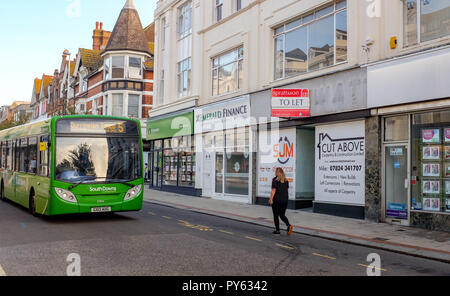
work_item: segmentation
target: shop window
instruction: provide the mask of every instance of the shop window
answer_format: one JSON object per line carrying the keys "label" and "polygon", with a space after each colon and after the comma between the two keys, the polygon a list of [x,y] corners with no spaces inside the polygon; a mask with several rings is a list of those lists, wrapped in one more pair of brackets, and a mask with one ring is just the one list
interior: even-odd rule
{"label": "shop window", "polygon": [[450,27],[449,23],[450,13],[450,2],[447,0],[404,0],[403,26],[404,28],[404,46],[410,46],[422,42],[426,42],[450,35]]}
{"label": "shop window", "polygon": [[195,185],[195,164],[196,158],[193,136],[183,136],[185,137],[180,137],[164,140],[163,159],[163,184],[171,186],[194,187]]}
{"label": "shop window", "polygon": [[347,61],[347,20],[346,1],[337,1],[331,5],[316,10],[274,29],[275,60],[274,71],[274,80],[295,76],[307,72],[317,70],[331,66],[335,64]]}
{"label": "shop window", "polygon": [[450,212],[450,111],[445,111],[441,112],[436,112],[419,114],[413,115],[412,134],[411,142],[412,144],[412,195],[411,205],[414,210],[419,210],[437,212]]}
{"label": "shop window", "polygon": [[407,141],[409,138],[408,131],[409,133],[409,126],[408,117],[407,115],[405,116],[401,116],[386,118],[384,122],[385,136],[385,141]]}
{"label": "shop window", "polygon": [[215,180],[215,191],[217,194],[248,195],[249,185],[250,160],[249,147],[249,128],[241,128],[239,129],[234,129],[219,133],[213,134],[214,140],[214,145],[216,152],[216,157],[215,161],[216,165]]}

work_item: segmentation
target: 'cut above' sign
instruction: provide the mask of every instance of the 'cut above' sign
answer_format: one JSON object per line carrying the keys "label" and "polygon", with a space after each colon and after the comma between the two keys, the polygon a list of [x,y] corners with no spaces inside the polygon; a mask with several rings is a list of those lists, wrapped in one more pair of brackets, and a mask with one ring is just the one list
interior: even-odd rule
{"label": "'cut above' sign", "polygon": [[295,118],[310,117],[310,93],[309,89],[272,89],[272,117],[284,117]]}

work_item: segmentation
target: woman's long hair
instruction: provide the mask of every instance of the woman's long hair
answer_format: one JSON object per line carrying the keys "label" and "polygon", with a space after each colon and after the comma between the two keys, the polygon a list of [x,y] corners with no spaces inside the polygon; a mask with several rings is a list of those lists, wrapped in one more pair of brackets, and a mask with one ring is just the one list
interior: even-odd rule
{"label": "woman's long hair", "polygon": [[282,183],[285,183],[286,179],[285,173],[284,172],[282,168],[277,168],[276,171],[276,180]]}

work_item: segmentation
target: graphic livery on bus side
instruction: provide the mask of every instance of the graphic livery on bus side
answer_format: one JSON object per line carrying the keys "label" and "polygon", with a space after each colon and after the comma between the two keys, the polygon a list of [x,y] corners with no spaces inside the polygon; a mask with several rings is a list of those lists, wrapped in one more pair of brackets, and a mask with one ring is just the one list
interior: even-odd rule
{"label": "graphic livery on bus side", "polygon": [[31,214],[51,216],[56,215],[82,213],[137,211],[142,210],[144,185],[143,174],[143,159],[141,129],[139,121],[122,118],[101,116],[64,116],[28,124],[6,130],[0,132],[0,200],[8,199],[29,209]]}

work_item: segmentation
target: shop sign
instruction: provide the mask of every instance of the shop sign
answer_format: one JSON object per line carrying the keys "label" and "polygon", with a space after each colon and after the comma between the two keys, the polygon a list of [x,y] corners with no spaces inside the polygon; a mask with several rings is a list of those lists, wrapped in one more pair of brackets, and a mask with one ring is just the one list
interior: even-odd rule
{"label": "shop sign", "polygon": [[365,121],[359,121],[357,122],[325,125],[316,127],[316,152],[315,191],[315,197],[316,201],[340,203],[359,205],[365,205]]}
{"label": "shop sign", "polygon": [[272,117],[284,117],[295,118],[310,117],[310,93],[309,89],[272,89]]}
{"label": "shop sign", "polygon": [[212,131],[224,130],[248,126],[250,123],[250,100],[248,95],[235,100],[223,102],[218,104],[215,104],[201,108],[196,109],[194,113],[195,129],[195,133],[199,134]]}
{"label": "shop sign", "polygon": [[257,190],[258,189],[257,195],[261,197],[270,197],[272,188],[271,187],[273,178],[275,177],[275,170],[279,167],[283,169],[289,182],[289,199],[295,199],[296,156],[296,129],[281,129],[283,130],[261,131],[259,133],[258,164]]}
{"label": "shop sign", "polygon": [[147,140],[153,140],[183,136],[192,135],[194,130],[193,116],[194,116],[193,112],[190,112],[178,115],[169,117],[163,119],[152,121],[147,121]]}
{"label": "shop sign", "polygon": [[406,205],[404,204],[389,203],[388,206],[386,214],[387,218],[388,217],[400,219],[408,219],[408,213]]}

